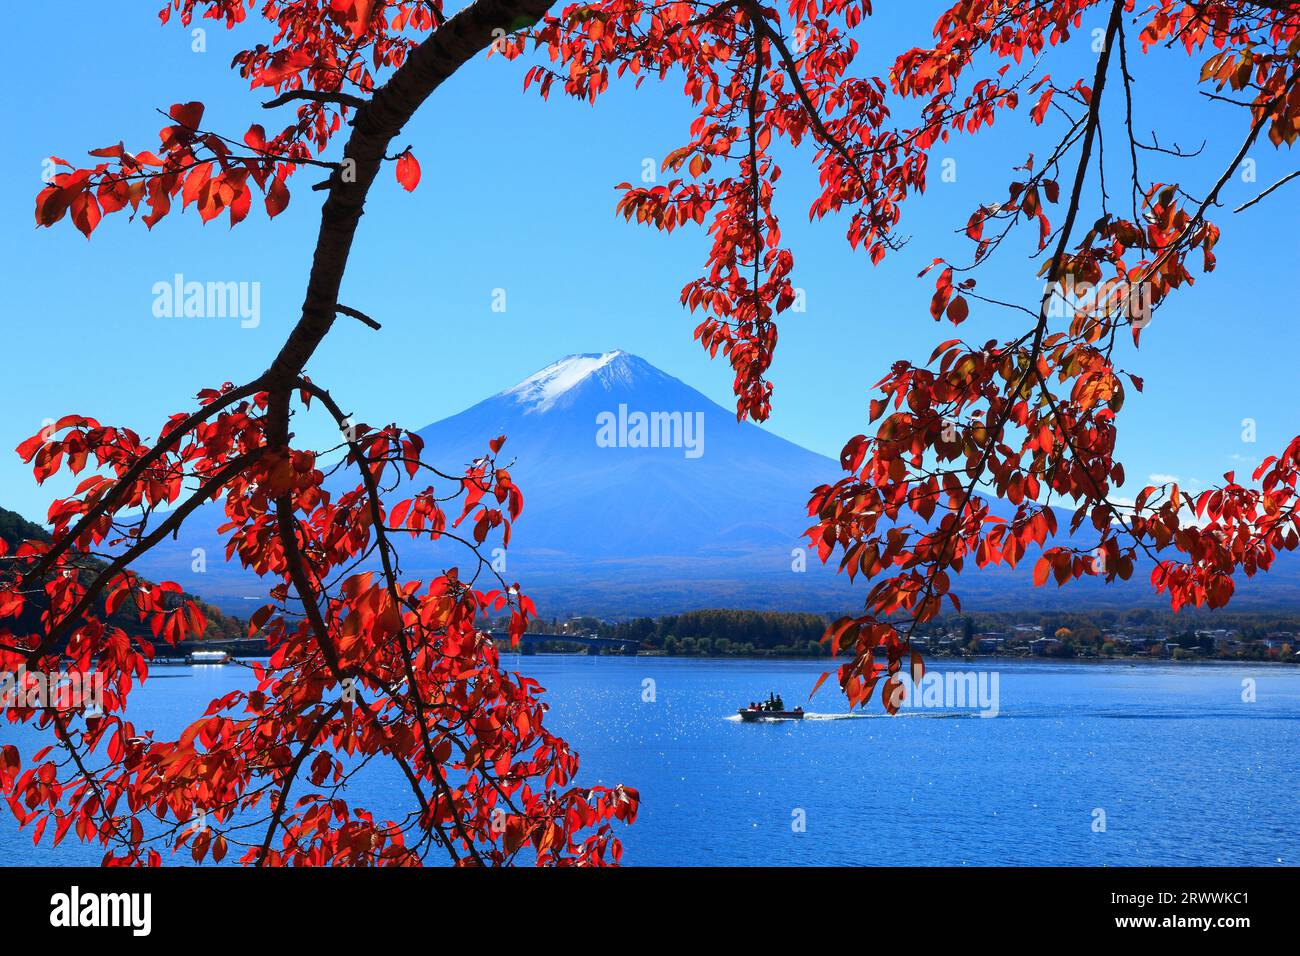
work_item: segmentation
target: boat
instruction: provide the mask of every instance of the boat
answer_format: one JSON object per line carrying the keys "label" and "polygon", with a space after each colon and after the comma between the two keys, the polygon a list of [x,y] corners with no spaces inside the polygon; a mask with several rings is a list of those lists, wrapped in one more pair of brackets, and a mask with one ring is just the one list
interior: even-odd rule
{"label": "boat", "polygon": [[792,710],[771,711],[754,708],[740,708],[737,712],[743,722],[757,722],[761,720],[796,720],[803,719],[805,714],[802,708],[796,708]]}
{"label": "boat", "polygon": [[204,664],[219,665],[231,662],[231,656],[227,651],[209,650],[196,650],[189,654],[187,658],[187,663],[192,664]]}
{"label": "boat", "polygon": [[778,695],[769,692],[768,700],[757,703],[751,702],[748,707],[739,708],[737,712],[742,720],[748,722],[757,722],[761,720],[801,720],[805,715],[802,707],[796,707],[790,710],[785,709],[783,699]]}

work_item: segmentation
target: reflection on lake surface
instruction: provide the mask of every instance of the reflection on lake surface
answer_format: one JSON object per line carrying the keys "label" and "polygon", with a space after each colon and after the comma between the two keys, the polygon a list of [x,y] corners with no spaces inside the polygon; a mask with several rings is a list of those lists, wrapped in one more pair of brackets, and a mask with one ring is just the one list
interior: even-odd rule
{"label": "reflection on lake surface", "polygon": [[[628,783],[642,792],[639,822],[620,829],[628,865],[866,865],[1056,864],[1109,865],[1294,865],[1300,857],[1292,810],[1300,783],[1300,668],[1249,664],[1086,664],[986,659],[932,668],[998,671],[998,717],[983,719],[969,711],[914,709],[890,719],[877,707],[848,719],[832,678],[806,703],[805,699],[827,662],[558,656],[506,657],[505,666],[532,675],[547,689],[548,725],[581,753],[583,784]],[[175,735],[215,697],[254,681],[243,667],[159,667],[131,700],[134,723]],[[0,865],[97,863],[103,851],[71,842],[34,848],[6,812],[0,824]],[[405,785],[388,771],[367,775],[348,790],[348,801],[384,816],[406,814]],[[804,721],[744,723],[734,719],[736,708],[771,691],[811,712]],[[29,731],[1,725],[0,740],[18,743],[26,758],[40,745]],[[1243,701],[1243,680],[1254,679],[1256,701]]]}

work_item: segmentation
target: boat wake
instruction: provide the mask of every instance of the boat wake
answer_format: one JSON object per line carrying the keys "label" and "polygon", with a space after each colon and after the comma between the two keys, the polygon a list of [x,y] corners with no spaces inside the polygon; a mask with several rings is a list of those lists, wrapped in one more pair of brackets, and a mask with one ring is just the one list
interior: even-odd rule
{"label": "boat wake", "polygon": [[806,720],[877,719],[925,718],[930,719],[948,719],[974,717],[979,717],[980,713],[973,711],[913,711],[901,710],[893,715],[880,711],[861,713],[842,713],[826,714],[806,713]]}
{"label": "boat wake", "polygon": [[819,713],[809,712],[805,714],[805,719],[810,720],[840,720],[863,719],[874,715],[863,713]]}

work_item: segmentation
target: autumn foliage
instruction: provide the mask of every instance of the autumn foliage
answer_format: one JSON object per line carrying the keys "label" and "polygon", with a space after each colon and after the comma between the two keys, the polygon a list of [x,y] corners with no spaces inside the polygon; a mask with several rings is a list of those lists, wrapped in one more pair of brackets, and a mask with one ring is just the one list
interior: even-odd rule
{"label": "autumn foliage", "polygon": [[[270,37],[234,58],[240,76],[297,116],[276,132],[256,123],[233,139],[206,127],[202,103],[172,105],[155,145],[94,149],[94,165],[66,163],[35,201],[38,225],[68,221],[89,237],[106,214],[140,215],[149,228],[180,208],[239,224],[259,199],[270,217],[286,210],[305,170],[323,177],[322,229],[299,325],[260,379],[201,392],[197,409],[171,418],[154,440],[73,415],[19,448],[41,480],[60,469],[95,472],[50,511],[54,542],[17,549],[0,593],[0,626],[39,595],[42,631],[2,636],[1,666],[54,667],[61,654],[108,677],[106,713],[91,718],[10,709],[5,716],[49,729],[56,749],[24,763],[10,746],[0,762],[0,786],[20,820],[105,844],[109,863],[158,862],[165,846],[220,860],[252,815],[262,829],[237,844],[246,863],[413,864],[437,847],[455,862],[509,863],[526,850],[542,863],[617,861],[610,821],[635,817],[636,791],[575,788],[576,755],[543,729],[538,686],[506,672],[480,628],[485,613],[507,614],[517,634],[534,610],[512,582],[481,588],[477,548],[497,533],[506,542],[524,501],[490,444],[468,471],[446,474],[425,463],[417,437],[394,426],[348,430],[346,413],[303,369],[337,315],[369,319],[338,301],[339,283],[367,190],[385,163],[408,192],[421,180],[416,155],[391,141],[441,81],[477,52],[523,61],[523,86],[597,102],[613,81],[678,80],[696,113],[683,142],[665,153],[663,184],[621,185],[618,214],[668,232],[691,225],[708,231],[707,259],[680,293],[702,347],[731,363],[739,417],[767,418],[778,322],[796,299],[794,252],[783,243],[776,208],[781,156],[809,156],[818,187],[808,217],[833,220],[870,264],[898,251],[906,201],[926,189],[934,149],[958,136],[983,136],[1018,113],[1041,139],[984,203],[953,222],[972,244],[968,260],[927,259],[917,316],[961,327],[978,309],[1018,316],[1020,331],[997,340],[943,340],[922,364],[899,359],[875,385],[868,430],[844,444],[842,477],[813,491],[809,537],[822,559],[870,582],[862,614],[834,622],[825,640],[852,655],[837,677],[851,704],[864,703],[919,663],[909,644],[913,628],[960,603],[955,580],[964,567],[1035,562],[1034,582],[1129,578],[1142,561],[1173,607],[1226,604],[1237,574],[1255,575],[1300,542],[1296,505],[1300,437],[1254,472],[1193,496],[1174,485],[1143,488],[1131,506],[1115,502],[1125,471],[1114,455],[1118,414],[1143,381],[1117,364],[1117,343],[1140,343],[1155,311],[1215,265],[1220,195],[1252,147],[1290,149],[1300,131],[1300,5],[1288,0],[959,0],[937,14],[932,43],[861,70],[859,39],[873,30],[871,0],[671,2],[612,0],[550,8],[544,0],[480,0],[449,16],[435,0],[171,0],[161,19],[271,20]],[[101,593],[114,608],[134,605],[162,642],[194,635],[203,621],[131,575],[130,561],[208,500],[226,508],[228,554],[268,578],[271,600],[253,619],[276,649],[252,692],[219,699],[176,740],[160,740],[122,715],[131,688],[146,677],[153,646],[128,639],[88,613]],[[1238,121],[1218,178],[1196,187],[1145,178],[1142,158],[1171,153],[1132,129],[1132,65],[1155,47],[1180,49],[1200,65],[1201,86]],[[337,794],[355,762],[377,756],[399,765],[414,800],[407,821],[379,821]],[[1044,293],[1021,304],[976,289],[978,270],[1025,233]],[[326,490],[324,454],[292,447],[289,418],[314,408],[336,419],[354,486]],[[396,569],[396,538],[463,540],[470,565],[430,581],[404,581]],[[1052,75],[1054,54],[1080,45],[1093,52],[1086,76]],[[400,476],[429,478],[427,491],[390,503],[383,492]],[[87,582],[76,562],[112,546],[110,570]],[[1105,162],[1122,198],[1096,187]],[[1015,507],[1010,518],[993,515],[994,497]]]}
{"label": "autumn foliage", "polygon": [[[443,475],[421,462],[421,439],[397,429],[354,426],[346,448],[362,478],[341,494],[324,490],[325,470],[315,453],[273,447],[267,432],[267,393],[245,394],[228,386],[199,396],[206,420],[185,431],[174,449],[155,456],[130,433],[83,418],[64,421],[20,447],[41,481],[63,466],[77,474],[92,463],[115,477],[93,476],[51,510],[55,546],[23,546],[12,557],[34,582],[46,578],[43,632],[4,652],[6,668],[54,669],[61,650],[71,668],[105,676],[104,711],[73,724],[68,714],[15,706],[6,716],[48,727],[64,749],[63,759],[41,752],[24,772],[14,747],[5,747],[5,785],[15,817],[33,825],[36,840],[52,822],[56,843],[69,832],[105,843],[110,863],[159,863],[161,847],[188,848],[194,861],[220,861],[235,846],[245,863],[410,865],[438,846],[454,862],[505,863],[527,849],[544,863],[616,861],[620,851],[604,821],[635,816],[635,790],[572,790],[578,757],[542,726],[544,709],[535,680],[502,672],[497,649],[478,626],[487,612],[508,611],[510,639],[518,640],[534,607],[513,585],[491,590],[476,587],[480,562],[465,581],[454,567],[432,581],[399,581],[392,569],[392,535],[437,540],[458,534],[474,549],[499,527],[506,542],[524,501],[505,469],[495,466],[500,437],[462,477]],[[123,711],[135,685],[147,678],[155,644],[135,641],[93,616],[94,598],[105,594],[107,614],[132,606],[162,644],[202,635],[204,618],[190,603],[170,610],[162,599],[175,585],[148,586],[129,571],[129,560],[178,525],[193,507],[214,498],[225,506],[227,555],[277,583],[248,627],[265,635],[274,653],[253,666],[257,689],[216,699],[176,740],[164,740],[133,724]],[[377,756],[397,762],[410,787],[413,808],[407,820],[377,820],[338,794],[360,765]],[[79,560],[108,543],[123,554],[89,583],[76,572]],[[387,508],[378,494],[398,474],[431,482],[423,490]],[[300,396],[305,407],[314,397],[339,416],[329,396],[304,379]],[[352,572],[359,558],[379,550],[384,573]],[[7,615],[22,611],[23,591],[5,590]],[[123,521],[117,513],[137,507],[146,518]],[[102,519],[93,515],[109,494],[115,497]],[[184,423],[177,417],[161,432],[164,439]],[[307,791],[289,802],[295,780]]]}
{"label": "autumn foliage", "polygon": [[[241,76],[276,95],[264,106],[296,105],[298,119],[272,135],[254,123],[238,141],[206,128],[200,102],[172,105],[155,149],[130,151],[122,144],[92,151],[94,166],[62,169],[36,198],[36,223],[49,227],[67,218],[89,238],[106,214],[125,213],[153,228],[167,215],[193,206],[205,222],[224,215],[235,226],[249,215],[255,194],[273,218],[290,204],[289,178],[304,167],[324,172],[322,226],[301,321],[267,371],[252,382],[203,390],[194,409],[167,419],[153,439],[81,416],[66,416],[18,447],[39,482],[62,470],[84,477],[73,495],[51,506],[52,539],[0,553],[0,671],[34,674],[68,668],[103,679],[102,707],[90,712],[85,696],[48,709],[20,697],[3,718],[46,730],[51,746],[25,758],[12,744],[0,749],[0,793],[36,841],[69,837],[103,845],[108,865],[155,865],[179,850],[198,862],[231,858],[257,865],[418,865],[422,863],[600,865],[621,859],[612,824],[635,819],[639,795],[631,787],[579,787],[577,754],[542,724],[546,708],[537,681],[504,671],[487,625],[500,621],[516,643],[536,609],[517,584],[500,579],[478,552],[490,542],[507,546],[525,497],[498,461],[506,436],[485,436],[482,457],[449,473],[426,463],[420,438],[399,428],[358,425],[302,369],[338,314],[378,325],[336,296],[366,191],[385,162],[408,192],[419,185],[420,166],[409,148],[387,155],[391,139],[437,83],[492,39],[487,23],[472,15],[444,20],[436,4],[355,2],[266,4],[175,0],[161,14],[188,24],[199,14],[236,27],[258,13],[274,22],[276,38],[234,58]],[[270,660],[254,665],[255,688],[215,699],[174,740],[131,722],[127,700],[147,678],[157,647],[202,635],[205,621],[174,584],[144,582],[131,572],[131,561],[177,529],[195,508],[210,503],[225,510],[226,555],[267,579],[270,598],[248,623],[271,647]],[[375,761],[395,767],[409,796],[406,815],[385,820],[348,800],[345,785]],[[399,572],[397,540],[460,542],[469,560],[428,581],[407,580]],[[296,415],[328,414],[342,436],[334,449],[295,448],[290,427]],[[155,640],[134,640],[106,619],[123,609],[137,612]],[[352,125],[342,160],[318,158],[346,122]],[[372,71],[391,71],[379,90]],[[15,632],[19,617],[40,626]]]}

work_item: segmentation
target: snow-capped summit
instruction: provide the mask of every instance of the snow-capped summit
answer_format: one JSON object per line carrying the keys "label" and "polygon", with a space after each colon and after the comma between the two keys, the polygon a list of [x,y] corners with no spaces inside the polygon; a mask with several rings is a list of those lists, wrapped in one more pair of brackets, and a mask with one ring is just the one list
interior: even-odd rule
{"label": "snow-capped summit", "polygon": [[642,359],[620,349],[599,353],[587,353],[571,355],[547,366],[500,394],[513,397],[517,404],[524,407],[525,413],[543,413],[552,409],[574,390],[590,380],[606,391],[619,386],[633,387],[642,379],[666,376]]}

